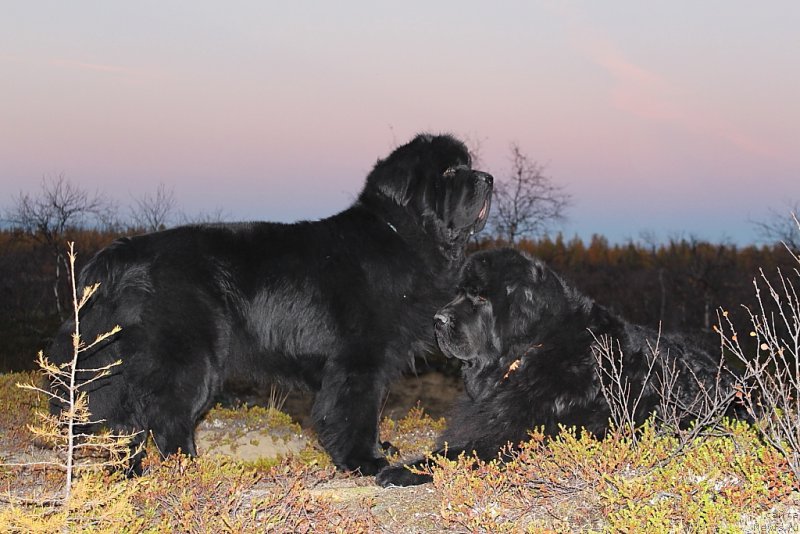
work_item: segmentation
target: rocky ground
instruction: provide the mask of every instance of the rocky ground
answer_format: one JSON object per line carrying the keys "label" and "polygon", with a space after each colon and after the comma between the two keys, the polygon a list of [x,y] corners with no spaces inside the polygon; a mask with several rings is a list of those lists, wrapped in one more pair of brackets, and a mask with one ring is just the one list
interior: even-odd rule
{"label": "rocky ground", "polygon": [[[375,485],[373,477],[352,477],[338,474],[332,479],[322,482],[310,490],[312,494],[347,508],[362,508],[365,502],[370,502],[370,512],[376,518],[380,531],[398,533],[443,532],[438,509],[440,502],[430,484],[414,487],[385,489]],[[313,435],[306,431],[290,433],[273,429],[256,429],[244,428],[233,419],[213,417],[213,412],[197,428],[197,443],[200,454],[219,454],[246,461],[301,453],[305,448],[315,446]],[[424,412],[435,420],[445,416],[453,401],[463,388],[460,378],[431,371],[422,375],[405,377],[393,387],[383,409],[382,417],[396,421],[402,419],[415,407],[424,407]],[[280,407],[305,429],[310,429],[311,394],[290,391]],[[433,442],[435,431],[430,429],[419,429],[420,435],[410,438],[415,441]],[[267,404],[271,401],[268,397],[249,397],[250,401]]]}

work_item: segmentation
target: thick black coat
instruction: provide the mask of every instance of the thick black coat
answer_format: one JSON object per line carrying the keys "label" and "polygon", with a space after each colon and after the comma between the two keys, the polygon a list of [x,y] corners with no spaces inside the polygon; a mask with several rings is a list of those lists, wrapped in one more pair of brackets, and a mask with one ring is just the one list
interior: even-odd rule
{"label": "thick black coat", "polygon": [[[623,374],[630,382],[632,400],[645,388],[635,414],[636,421],[643,422],[659,405],[663,364],[678,371],[676,387],[679,399],[688,406],[698,398],[700,381],[710,392],[718,385],[727,390],[722,394],[729,399],[733,379],[712,356],[678,336],[658,335],[657,331],[628,323],[572,288],[542,262],[512,249],[477,252],[468,259],[460,279],[458,296],[436,314],[436,335],[439,346],[445,355],[461,359],[466,392],[448,419],[448,426],[439,439],[436,453],[454,458],[463,452],[474,452],[482,459],[496,458],[499,451],[509,443],[515,445],[527,439],[531,428],[542,427],[547,435],[557,435],[560,425],[583,428],[600,437],[608,430],[611,413],[600,383],[597,360],[593,352],[597,338],[608,336],[618,343],[624,358],[622,364]],[[415,475],[400,465],[385,469],[378,476],[378,483],[385,486],[418,484],[431,480],[427,475]],[[650,379],[645,381],[657,340],[660,357],[655,361]],[[423,466],[427,460],[417,460],[409,465]]]}
{"label": "thick black coat", "polygon": [[[468,237],[485,225],[491,196],[491,176],[470,169],[470,156],[462,143],[448,136],[420,135],[376,164],[354,206],[325,220],[292,224],[254,223],[188,226],[119,240],[97,254],[80,274],[82,285],[100,282],[101,286],[86,308],[80,325],[87,340],[119,323],[123,330],[98,349],[86,354],[80,362],[83,368],[95,368],[121,358],[123,363],[110,378],[90,385],[90,411],[115,429],[152,431],[159,450],[166,455],[180,450],[195,455],[194,427],[227,382],[245,380],[265,384],[276,380],[316,391],[312,416],[319,439],[338,467],[371,475],[387,464],[377,445],[379,407],[390,380],[417,354],[433,347],[432,315],[452,294]],[[72,321],[64,323],[49,353],[58,362],[70,355]]]}

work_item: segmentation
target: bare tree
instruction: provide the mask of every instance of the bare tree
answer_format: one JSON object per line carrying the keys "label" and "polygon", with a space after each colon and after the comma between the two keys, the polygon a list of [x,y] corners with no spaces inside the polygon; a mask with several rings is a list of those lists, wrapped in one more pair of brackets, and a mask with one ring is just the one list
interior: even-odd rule
{"label": "bare tree", "polygon": [[53,289],[58,314],[63,320],[63,313],[59,288],[62,277],[62,267],[68,267],[66,251],[64,247],[66,230],[84,227],[91,223],[106,225],[111,224],[116,209],[113,201],[98,193],[91,193],[70,182],[62,172],[55,176],[43,177],[40,191],[38,195],[20,192],[13,205],[5,214],[6,221],[49,249],[55,258],[55,271]]}
{"label": "bare tree", "polygon": [[551,225],[565,218],[565,212],[571,201],[571,196],[544,174],[544,166],[530,159],[521,149],[517,143],[511,143],[511,172],[506,180],[495,181],[491,222],[494,233],[511,244],[521,237],[536,237],[544,234]]}
{"label": "bare tree", "polygon": [[172,224],[175,221],[177,204],[173,188],[167,189],[163,183],[160,183],[157,188],[154,194],[146,193],[140,197],[134,199],[134,204],[130,209],[132,222],[137,227],[149,232],[163,230]]}
{"label": "bare tree", "polygon": [[474,134],[466,134],[461,137],[463,138],[468,150],[473,168],[478,169],[482,168],[484,162],[482,157],[483,153],[483,144],[486,138],[482,138]]}
{"label": "bare tree", "polygon": [[200,224],[218,224],[223,223],[227,220],[230,220],[230,216],[226,211],[218,207],[210,211],[201,211],[194,214],[181,213],[179,219],[181,224],[193,225]]}
{"label": "bare tree", "polygon": [[779,211],[774,209],[770,209],[770,214],[768,219],[763,221],[752,221],[752,223],[763,240],[772,243],[782,242],[794,253],[800,252],[800,234],[797,230],[795,223],[796,218],[800,215],[800,201],[796,201],[783,210]]}

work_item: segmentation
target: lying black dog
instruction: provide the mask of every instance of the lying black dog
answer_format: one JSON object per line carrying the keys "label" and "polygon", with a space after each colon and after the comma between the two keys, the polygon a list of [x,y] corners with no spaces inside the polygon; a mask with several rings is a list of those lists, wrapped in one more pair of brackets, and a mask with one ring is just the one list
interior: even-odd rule
{"label": "lying black dog", "polygon": [[[81,368],[98,368],[121,358],[122,364],[111,377],[87,385],[91,414],[112,429],[151,432],[160,451],[166,455],[180,450],[195,455],[194,427],[228,381],[299,385],[317,392],[311,415],[321,443],[339,468],[372,475],[388,463],[377,445],[379,408],[389,383],[418,353],[435,348],[430,318],[452,295],[469,237],[484,227],[490,207],[492,176],[470,169],[471,160],[465,145],[450,136],[420,135],[374,166],[357,201],[351,208],[324,220],[291,224],[253,223],[188,226],[119,240],[97,254],[81,273],[80,284],[102,283],[85,310],[80,324],[87,340],[119,323],[123,331],[82,357]],[[71,353],[72,320],[64,323],[48,353],[55,362],[62,364]]]}
{"label": "lying black dog", "polygon": [[[600,437],[609,429],[610,409],[602,390],[596,353],[599,339],[607,335],[623,353],[622,373],[631,385],[631,403],[642,394],[633,418],[640,423],[659,408],[660,390],[669,377],[678,377],[673,386],[677,404],[688,408],[701,401],[700,384],[710,392],[715,389],[727,404],[733,399],[733,377],[709,354],[692,346],[678,336],[661,336],[658,347],[660,356],[654,359],[653,349],[659,337],[656,331],[628,323],[570,287],[545,264],[510,248],[473,254],[464,266],[457,297],[435,315],[436,337],[443,354],[462,360],[466,394],[456,407],[434,453],[454,458],[463,452],[474,452],[480,459],[493,459],[504,446],[524,442],[533,427],[542,427],[547,435],[557,435],[560,425],[581,427]],[[430,476],[414,474],[401,465],[383,469],[376,479],[380,485],[408,485],[429,482]],[[429,463],[423,459],[406,464],[419,467]],[[600,358],[606,371],[610,362]]]}

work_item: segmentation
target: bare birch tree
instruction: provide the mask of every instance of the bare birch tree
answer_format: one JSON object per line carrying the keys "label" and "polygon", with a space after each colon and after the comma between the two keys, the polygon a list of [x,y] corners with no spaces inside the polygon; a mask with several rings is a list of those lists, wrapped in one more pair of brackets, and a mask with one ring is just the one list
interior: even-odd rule
{"label": "bare birch tree", "polygon": [[509,176],[505,179],[495,181],[492,205],[491,225],[495,235],[512,244],[522,237],[534,238],[543,235],[552,225],[565,219],[565,212],[571,201],[571,196],[544,174],[544,166],[532,160],[525,154],[517,143],[512,143],[510,148],[511,152],[511,168]]}

